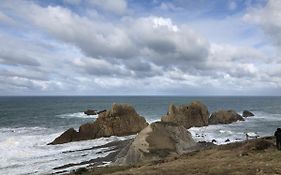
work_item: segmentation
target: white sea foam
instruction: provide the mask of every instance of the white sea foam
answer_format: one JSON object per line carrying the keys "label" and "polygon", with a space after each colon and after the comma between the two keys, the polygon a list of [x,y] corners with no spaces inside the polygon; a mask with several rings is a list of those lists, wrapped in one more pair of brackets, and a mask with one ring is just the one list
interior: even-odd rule
{"label": "white sea foam", "polygon": [[196,141],[206,141],[210,142],[214,140],[216,140],[215,144],[225,144],[230,142],[234,142],[241,141],[246,139],[246,133],[251,132],[257,133],[260,136],[265,136],[272,135],[274,131],[278,125],[281,121],[281,115],[279,114],[272,114],[259,111],[254,111],[255,116],[251,117],[245,118],[245,121],[239,121],[231,124],[227,124],[211,125],[203,127],[193,127],[189,129],[193,137]]}
{"label": "white sea foam", "polygon": [[[37,174],[52,173],[54,167],[56,167],[71,163],[78,163],[90,160],[99,157],[103,157],[109,154],[111,152],[102,152],[108,148],[93,150],[89,150],[73,152],[68,152],[71,151],[90,148],[101,145],[105,144],[112,141],[122,140],[134,137],[135,136],[121,137],[116,137],[102,138],[93,140],[76,142],[58,145],[46,145],[59,135],[62,132],[52,133],[52,130],[45,128],[34,127],[30,128],[26,127],[24,128],[4,128],[0,129],[0,154],[1,152],[0,161],[0,174],[10,175],[25,174]],[[98,154],[96,153],[102,151]]]}
{"label": "white sea foam", "polygon": [[[91,148],[92,147],[102,145],[112,141],[128,139],[135,136],[123,137],[113,137],[96,139],[87,141],[75,142],[59,145],[46,145],[63,132],[64,131],[56,131],[53,129],[38,127],[23,127],[21,128],[0,128],[0,174],[10,175],[25,174],[37,174],[52,173],[54,167],[56,167],[71,163],[78,163],[99,157],[106,156],[110,152],[106,152],[99,154],[96,153],[101,151],[101,149],[72,152],[66,153],[69,151]],[[253,111],[256,116],[247,118],[245,122],[237,122],[225,125],[211,125],[204,127],[194,127],[189,129],[194,139],[198,141],[212,141],[214,138],[217,142],[217,144],[225,144],[228,138],[231,142],[246,140],[245,132],[257,132],[258,135],[263,136],[272,135],[275,130],[281,123],[281,114],[273,114],[257,111]],[[75,113],[68,115],[68,117],[75,115]],[[155,120],[148,120],[149,122],[153,122]]]}
{"label": "white sea foam", "polygon": [[83,113],[85,112],[78,112],[76,113],[69,113],[56,115],[57,117],[64,118],[96,118],[99,116],[97,115],[87,115]]}

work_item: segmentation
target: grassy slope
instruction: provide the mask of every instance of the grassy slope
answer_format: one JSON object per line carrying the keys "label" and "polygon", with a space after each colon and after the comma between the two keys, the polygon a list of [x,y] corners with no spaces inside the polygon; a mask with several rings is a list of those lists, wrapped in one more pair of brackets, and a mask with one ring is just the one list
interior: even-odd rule
{"label": "grassy slope", "polygon": [[[181,156],[180,158],[173,160],[156,162],[148,164],[139,165],[134,167],[114,167],[96,168],[82,173],[83,175],[110,174],[121,175],[128,174],[137,175],[162,174],[166,175],[181,174],[212,174],[216,175],[239,174],[247,175],[258,174],[281,174],[281,151],[276,150],[273,144],[275,140],[272,138],[266,139],[262,139],[252,140],[248,142],[234,143],[207,149]],[[267,143],[271,143],[271,147],[264,149],[263,144],[259,144],[261,140],[265,140]],[[258,146],[262,146],[261,150]]]}

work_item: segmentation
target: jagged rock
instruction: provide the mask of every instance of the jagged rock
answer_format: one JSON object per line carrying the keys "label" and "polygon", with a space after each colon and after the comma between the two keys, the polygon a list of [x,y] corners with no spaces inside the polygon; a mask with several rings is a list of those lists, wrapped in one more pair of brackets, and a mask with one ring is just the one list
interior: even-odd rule
{"label": "jagged rock", "polygon": [[144,117],[142,117],[137,113],[133,107],[125,104],[121,105],[122,104],[113,104],[111,109],[104,112],[100,113],[96,121],[89,123],[84,124],[79,127],[79,132],[75,131],[73,128],[68,130],[49,144],[60,144],[69,142],[74,141],[94,139],[96,138],[114,136],[123,136],[128,135],[135,134],[139,132],[148,125]]}
{"label": "jagged rock", "polygon": [[128,165],[135,164],[139,162],[147,162],[152,161],[159,160],[171,157],[176,157],[184,153],[193,151],[197,149],[197,144],[192,138],[191,134],[182,126],[169,122],[156,122],[151,124],[141,131],[136,137],[133,142],[121,151],[117,158],[115,164],[120,165]]}
{"label": "jagged rock", "polygon": [[54,144],[52,143],[59,144],[65,143],[69,142],[76,141],[77,136],[78,138],[78,133],[74,128],[70,128],[57,138],[51,143],[48,144]]}
{"label": "jagged rock", "polygon": [[255,116],[253,113],[247,110],[244,110],[242,116],[244,117],[248,117]]}
{"label": "jagged rock", "polygon": [[226,110],[221,110],[213,113],[212,114],[209,119],[209,124],[228,124],[238,121],[244,121],[243,117],[234,111],[233,110],[229,110],[225,111]]}
{"label": "jagged rock", "polygon": [[88,110],[84,112],[84,114],[89,115],[97,115],[97,110],[88,109]]}
{"label": "jagged rock", "polygon": [[181,105],[177,107],[174,105],[170,105],[169,108],[167,115],[162,117],[161,120],[161,121],[168,122],[173,122],[183,126],[188,129],[189,128],[194,126],[198,127],[203,126],[207,126],[208,124],[209,112],[207,106],[202,103],[198,101],[195,101],[188,105]]}

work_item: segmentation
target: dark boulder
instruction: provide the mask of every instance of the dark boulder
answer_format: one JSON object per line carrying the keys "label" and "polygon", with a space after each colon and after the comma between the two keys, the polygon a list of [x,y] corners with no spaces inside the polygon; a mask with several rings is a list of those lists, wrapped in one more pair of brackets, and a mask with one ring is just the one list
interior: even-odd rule
{"label": "dark boulder", "polygon": [[244,110],[242,116],[244,117],[248,117],[255,116],[253,113],[247,110]]}
{"label": "dark boulder", "polygon": [[69,142],[76,141],[79,136],[79,134],[74,128],[70,128],[57,138],[51,143],[48,144],[60,144]]}
{"label": "dark boulder", "polygon": [[97,115],[97,110],[88,109],[88,110],[84,112],[84,114],[89,115]]}

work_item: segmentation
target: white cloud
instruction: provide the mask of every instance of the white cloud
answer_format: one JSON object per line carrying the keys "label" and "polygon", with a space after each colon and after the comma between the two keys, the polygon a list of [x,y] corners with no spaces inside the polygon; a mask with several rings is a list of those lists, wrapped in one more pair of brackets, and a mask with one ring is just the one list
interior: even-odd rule
{"label": "white cloud", "polygon": [[[253,47],[254,41],[244,43],[245,39],[237,38],[242,41],[227,43],[222,41],[228,41],[227,36],[241,31],[232,28],[236,26],[242,26],[241,20],[231,20],[227,22],[213,19],[212,24],[208,23],[197,27],[205,31],[216,30],[233,23],[229,28],[224,28],[225,32],[218,30],[215,39],[220,36],[225,39],[215,43],[209,33],[203,37],[198,30],[185,22],[161,15],[133,15],[113,17],[105,15],[100,11],[108,11],[119,14],[126,14],[127,8],[127,1],[91,1],[92,5],[87,9],[96,12],[92,16],[87,12],[81,13],[69,8],[61,6],[41,6],[31,1],[17,1],[17,7],[13,1],[8,1],[0,5],[1,10],[3,5],[6,10],[0,13],[0,19],[17,22],[18,27],[11,26],[13,33],[0,28],[0,68],[0,80],[2,92],[11,94],[22,90],[27,94],[33,93],[38,94],[109,94],[181,94],[192,95],[213,92],[220,95],[240,92],[245,94],[253,92],[256,87],[265,88],[280,88],[280,64],[276,64],[266,53]],[[267,22],[261,22],[259,14],[266,10],[267,5],[264,9],[253,9],[244,19],[253,20],[260,25]],[[85,3],[78,1],[66,0],[70,3]],[[172,7],[170,3],[166,10]],[[232,35],[229,40],[238,35]]]}
{"label": "white cloud", "polygon": [[268,0],[267,4],[263,7],[251,8],[248,12],[244,17],[244,21],[251,22],[260,26],[261,26],[264,31],[269,35],[276,45],[280,48],[281,46],[281,1],[277,0]]}

